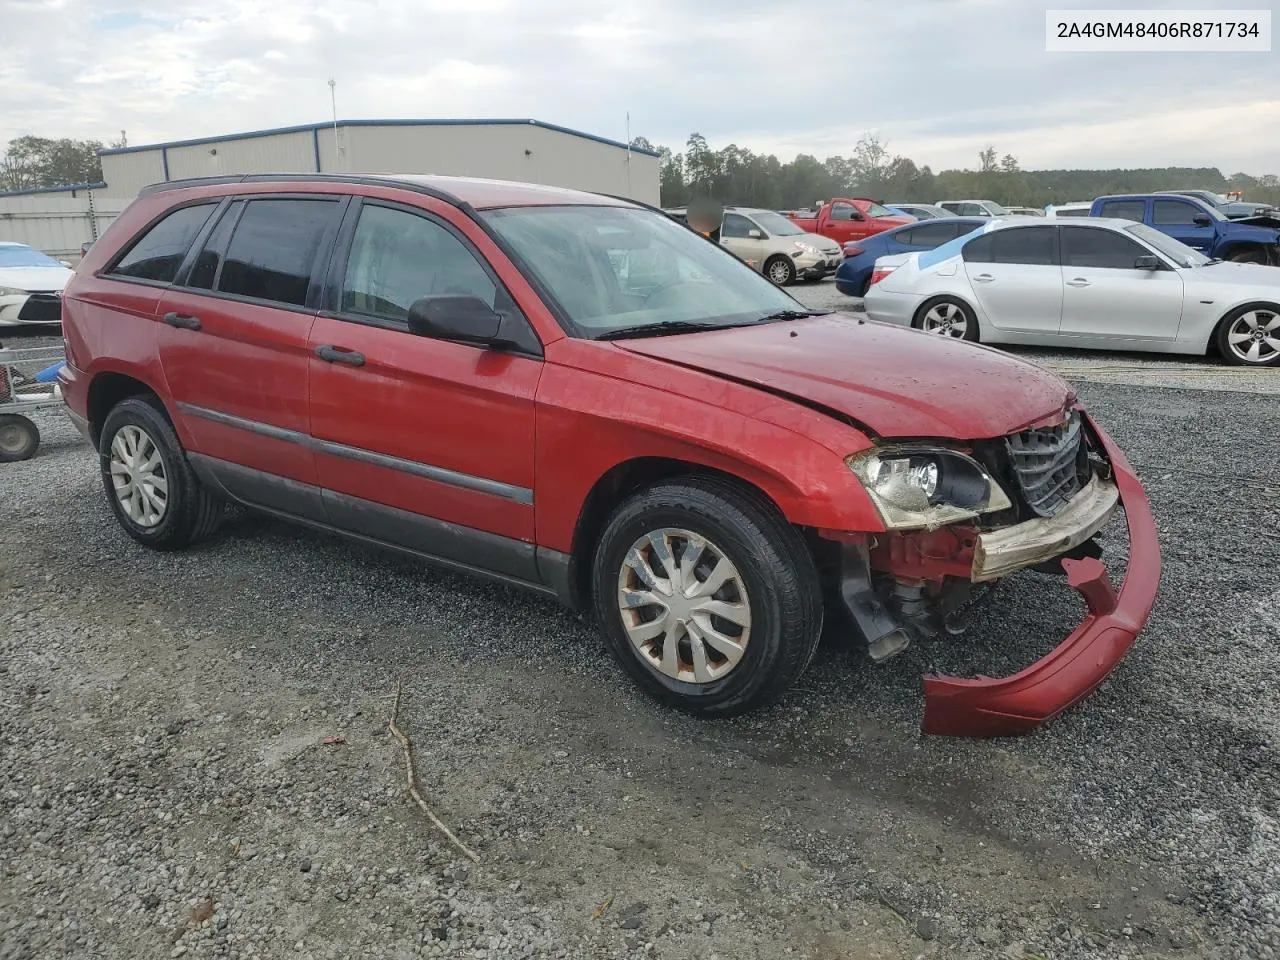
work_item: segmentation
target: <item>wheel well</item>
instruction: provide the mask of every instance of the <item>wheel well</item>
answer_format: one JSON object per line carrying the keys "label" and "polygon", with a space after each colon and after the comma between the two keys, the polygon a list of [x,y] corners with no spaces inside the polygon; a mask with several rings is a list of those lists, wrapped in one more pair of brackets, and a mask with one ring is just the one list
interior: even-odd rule
{"label": "wheel well", "polygon": [[1211,330],[1205,350],[1205,356],[1221,355],[1219,344],[1220,334],[1224,325],[1230,320],[1240,313],[1251,310],[1260,309],[1280,313],[1280,303],[1263,301],[1257,301],[1236,305],[1222,315]]}
{"label": "wheel well", "polygon": [[762,270],[768,271],[767,270],[770,264],[779,261],[785,262],[794,269],[790,260],[785,254],[779,253],[775,253],[767,256],[762,265]]}
{"label": "wheel well", "polygon": [[575,528],[570,565],[570,586],[573,593],[573,607],[586,610],[591,593],[591,567],[596,545],[612,513],[620,503],[635,492],[659,482],[684,477],[712,477],[743,490],[777,508],[776,504],[768,494],[757,486],[733,474],[700,464],[669,458],[645,457],[626,461],[615,466],[599,478],[586,497]]}
{"label": "wheel well", "polygon": [[1227,260],[1242,252],[1256,252],[1262,254],[1262,262],[1269,264],[1273,261],[1267,246],[1259,242],[1243,241],[1229,245],[1222,250],[1222,259]]}
{"label": "wheel well", "polygon": [[109,372],[96,375],[89,387],[87,403],[87,414],[93,441],[96,447],[99,441],[101,427],[112,408],[124,399],[141,394],[150,394],[155,395],[155,391],[145,383],[125,374]]}

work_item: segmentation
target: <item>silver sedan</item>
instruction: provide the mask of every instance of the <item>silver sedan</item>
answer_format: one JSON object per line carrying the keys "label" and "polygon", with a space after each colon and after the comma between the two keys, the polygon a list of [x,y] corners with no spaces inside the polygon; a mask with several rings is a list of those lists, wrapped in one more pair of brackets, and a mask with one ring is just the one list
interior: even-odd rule
{"label": "silver sedan", "polygon": [[995,219],[983,228],[931,251],[879,258],[864,303],[869,318],[972,341],[1202,355],[1214,348],[1229,363],[1253,366],[1280,366],[1280,267],[1215,261],[1145,225],[1123,220],[1053,221],[1014,217]]}

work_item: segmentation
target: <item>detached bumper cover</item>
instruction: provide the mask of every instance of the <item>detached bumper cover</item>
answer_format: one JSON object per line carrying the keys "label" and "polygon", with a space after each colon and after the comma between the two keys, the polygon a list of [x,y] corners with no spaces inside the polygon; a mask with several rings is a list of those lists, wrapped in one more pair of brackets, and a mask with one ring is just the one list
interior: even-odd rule
{"label": "detached bumper cover", "polygon": [[1124,581],[1118,593],[1111,587],[1105,568],[1097,559],[1063,560],[1069,584],[1083,595],[1090,611],[1079,627],[1048,655],[1017,674],[1004,678],[979,677],[970,679],[933,675],[924,677],[925,712],[924,733],[957,736],[993,736],[1027,734],[1092,692],[1116,667],[1145,625],[1155,601],[1160,578],[1160,553],[1154,524],[1146,494],[1127,459],[1107,434],[1090,421],[1110,460],[1120,500],[1125,508],[1130,543],[1129,560]]}

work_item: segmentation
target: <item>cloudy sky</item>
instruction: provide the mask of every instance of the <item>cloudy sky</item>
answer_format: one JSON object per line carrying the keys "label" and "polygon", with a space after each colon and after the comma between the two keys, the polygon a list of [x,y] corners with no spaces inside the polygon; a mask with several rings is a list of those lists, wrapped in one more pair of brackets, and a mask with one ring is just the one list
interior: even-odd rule
{"label": "cloudy sky", "polygon": [[[327,120],[330,116],[328,78],[334,77],[340,118],[531,117],[618,139],[630,130],[677,149],[696,130],[718,148],[730,142],[777,155],[848,153],[861,132],[875,131],[897,152],[937,168],[975,165],[977,152],[988,143],[1019,158],[1024,168],[1200,165],[1255,174],[1280,172],[1280,53],[1094,54],[1045,53],[1045,8],[1119,6],[1057,0],[818,0],[809,4],[765,0],[131,0],[0,0],[0,144],[22,134],[113,139],[124,129],[130,145]],[[1276,0],[1241,0],[1220,6],[1274,8]],[[1130,7],[1195,8],[1197,3],[1130,3]]]}

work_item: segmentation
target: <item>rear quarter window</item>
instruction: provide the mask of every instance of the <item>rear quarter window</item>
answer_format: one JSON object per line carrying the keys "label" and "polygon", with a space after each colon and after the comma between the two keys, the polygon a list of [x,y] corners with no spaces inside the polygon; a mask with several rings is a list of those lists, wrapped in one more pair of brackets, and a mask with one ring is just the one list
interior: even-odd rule
{"label": "rear quarter window", "polygon": [[192,244],[207,222],[215,207],[215,202],[181,207],[170,213],[154,224],[137,238],[106,274],[110,276],[166,283],[172,283]]}

